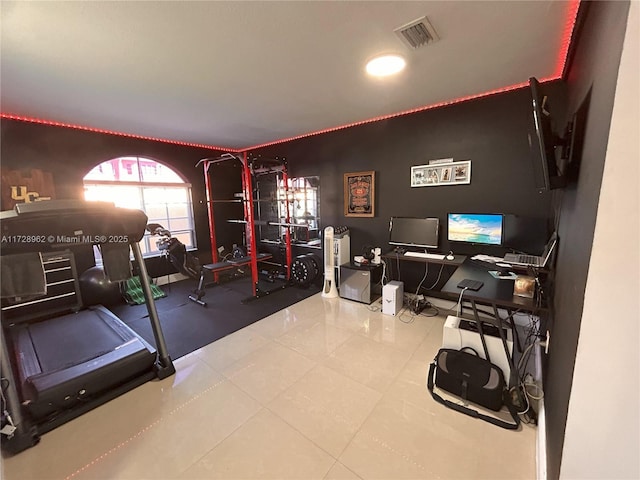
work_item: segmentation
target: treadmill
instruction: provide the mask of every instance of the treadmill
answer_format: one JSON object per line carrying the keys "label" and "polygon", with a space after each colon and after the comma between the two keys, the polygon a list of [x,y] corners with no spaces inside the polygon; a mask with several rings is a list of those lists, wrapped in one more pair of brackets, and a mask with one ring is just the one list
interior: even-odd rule
{"label": "treadmill", "polygon": [[[147,216],[143,211],[119,208],[110,203],[67,200],[52,200],[18,205],[11,211],[0,212],[2,281],[2,302],[0,317],[2,328],[0,367],[2,378],[2,415],[0,429],[3,450],[15,454],[36,444],[42,434],[154,378],[163,379],[176,372],[168,352],[150,286],[150,281],[138,242],[146,232]],[[140,279],[156,346],[150,345],[109,310],[100,305],[84,308],[73,251],[84,245],[90,248],[96,244],[101,248],[106,276],[112,281],[122,281],[132,274],[131,253]]]}

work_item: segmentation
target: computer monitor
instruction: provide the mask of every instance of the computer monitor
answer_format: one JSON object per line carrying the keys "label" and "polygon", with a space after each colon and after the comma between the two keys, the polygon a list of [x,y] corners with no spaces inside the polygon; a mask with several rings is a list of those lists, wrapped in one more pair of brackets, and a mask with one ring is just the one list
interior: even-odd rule
{"label": "computer monitor", "polygon": [[485,245],[502,245],[503,241],[503,214],[479,214],[457,213],[449,213],[447,222],[448,236],[448,241]]}
{"label": "computer monitor", "polygon": [[389,228],[390,235],[389,244],[394,246],[414,248],[437,248],[439,236],[439,218],[391,217]]}

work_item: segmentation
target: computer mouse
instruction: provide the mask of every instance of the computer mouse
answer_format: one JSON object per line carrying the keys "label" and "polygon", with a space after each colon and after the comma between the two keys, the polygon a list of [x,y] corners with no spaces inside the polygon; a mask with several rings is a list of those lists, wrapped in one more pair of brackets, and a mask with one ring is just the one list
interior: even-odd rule
{"label": "computer mouse", "polygon": [[451,254],[449,254],[445,257],[446,259],[452,261],[450,260],[454,260],[454,255],[450,253]]}

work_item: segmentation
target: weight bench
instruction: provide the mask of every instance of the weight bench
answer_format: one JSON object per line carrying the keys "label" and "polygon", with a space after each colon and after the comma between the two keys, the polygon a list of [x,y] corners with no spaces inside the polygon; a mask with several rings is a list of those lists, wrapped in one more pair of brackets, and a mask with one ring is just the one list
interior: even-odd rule
{"label": "weight bench", "polygon": [[[202,306],[206,307],[207,303],[201,299],[205,294],[205,276],[209,274],[213,274],[236,269],[251,264],[252,256],[244,256],[242,257],[232,258],[226,261],[203,265],[201,268],[199,282],[197,288],[193,294],[189,295],[190,300]],[[266,253],[260,253],[256,256],[258,262],[267,260],[272,258],[272,254]]]}

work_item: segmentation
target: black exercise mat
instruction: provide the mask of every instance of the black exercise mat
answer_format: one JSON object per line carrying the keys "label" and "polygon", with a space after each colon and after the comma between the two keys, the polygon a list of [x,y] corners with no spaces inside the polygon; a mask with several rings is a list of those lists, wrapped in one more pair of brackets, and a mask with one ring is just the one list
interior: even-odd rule
{"label": "black exercise mat", "polygon": [[[168,297],[156,300],[156,306],[171,359],[176,359],[308,297],[321,291],[316,285],[305,289],[290,287],[277,290],[264,297],[243,303],[252,294],[250,278],[244,278],[205,289],[207,294],[203,298],[207,303],[207,307],[203,307],[189,300],[188,296],[195,286],[195,280],[185,280],[162,287]],[[110,308],[114,313],[147,341],[155,346],[155,341],[145,306],[118,305]],[[265,284],[265,289],[269,287],[273,288],[274,284]]]}

